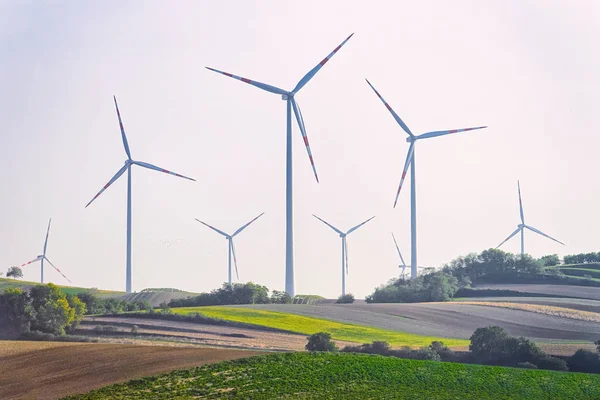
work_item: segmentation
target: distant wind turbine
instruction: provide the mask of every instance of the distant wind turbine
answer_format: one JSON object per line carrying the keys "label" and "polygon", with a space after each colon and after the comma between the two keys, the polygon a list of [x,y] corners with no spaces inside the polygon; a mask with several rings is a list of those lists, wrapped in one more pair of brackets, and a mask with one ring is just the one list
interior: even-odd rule
{"label": "distant wind turbine", "polygon": [[429,132],[419,135],[414,135],[408,127],[367,79],[366,81],[392,115],[396,121],[408,135],[406,141],[410,143],[402,175],[394,203],[395,208],[408,168],[411,167],[411,279],[417,278],[417,250],[416,205],[416,189],[415,166],[415,145],[417,140],[436,137],[461,132],[487,128],[485,126],[469,128]]}
{"label": "distant wind turbine", "polygon": [[208,67],[205,67],[210,70],[241,81],[271,93],[277,94],[282,96],[282,100],[286,102],[287,107],[286,160],[286,274],[285,291],[293,297],[295,296],[294,277],[293,236],[293,186],[292,182],[293,178],[292,171],[292,118],[291,113],[293,109],[308,155],[317,182],[319,182],[302,115],[300,108],[294,97],[314,76],[340,49],[353,35],[353,33],[347,38],[316,66],[303,77],[292,91],[285,90],[263,83],[238,76]]}
{"label": "distant wind turbine", "polygon": [[325,224],[338,233],[342,240],[342,297],[346,294],[345,288],[346,284],[346,280],[345,276],[348,272],[348,250],[346,238],[349,234],[356,230],[374,218],[374,216],[363,222],[351,228],[347,231],[345,233],[340,230],[317,216],[313,214],[313,216]]}
{"label": "distant wind turbine", "polygon": [[535,233],[539,234],[552,240],[563,245],[563,243],[551,237],[537,229],[531,226],[525,224],[524,217],[522,202],[520,188],[520,183],[518,180],[518,191],[520,212],[521,222],[518,226],[516,230],[512,233],[501,243],[496,247],[498,248],[518,233],[521,232],[521,255],[525,255],[524,242],[524,228],[528,229]]}
{"label": "distant wind turbine", "polygon": [[398,253],[401,263],[399,266],[401,269],[401,274],[403,281],[405,278],[405,273],[406,265],[395,238],[394,234],[392,232],[392,236]]}
{"label": "distant wind turbine", "polygon": [[235,251],[235,247],[233,242],[233,238],[240,233],[247,227],[256,220],[264,214],[264,212],[259,215],[238,229],[232,234],[230,235],[198,219],[195,220],[206,226],[225,237],[228,241],[228,284],[231,285],[232,283],[232,270],[231,266],[232,254],[233,257],[237,279],[239,280],[239,276],[237,264],[237,260]]}
{"label": "distant wind turbine", "polygon": [[132,165],[137,165],[149,169],[165,173],[193,181],[196,180],[142,161],[134,161],[131,156],[130,150],[124,129],[116,98],[117,97],[113,97],[119,122],[124,147],[127,157],[125,164],[93,198],[85,207],[86,208],[126,171],[128,172],[127,199],[127,241],[126,276],[126,292],[131,294],[132,288],[131,247],[131,239],[132,233],[131,224],[131,218],[132,214],[131,207],[131,169]]}
{"label": "distant wind turbine", "polygon": [[50,218],[44,243],[42,255],[37,256],[34,260],[21,265],[21,267],[40,261],[41,265],[40,272],[41,270],[41,283],[44,284],[44,261],[46,261],[57,271],[70,283],[72,283],[58,268],[54,266],[46,256],[47,246],[51,222],[51,218]]}

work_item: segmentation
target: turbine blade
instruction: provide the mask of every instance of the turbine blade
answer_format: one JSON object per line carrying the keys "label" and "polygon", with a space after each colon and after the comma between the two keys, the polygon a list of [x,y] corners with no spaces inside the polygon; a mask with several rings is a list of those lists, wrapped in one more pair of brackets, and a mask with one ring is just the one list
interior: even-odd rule
{"label": "turbine blade", "polygon": [[365,221],[353,227],[346,232],[346,236],[347,235],[351,233],[359,228],[374,218],[376,217],[374,216]]}
{"label": "turbine blade", "polygon": [[314,161],[312,154],[307,136],[303,119],[299,106],[296,102],[294,98],[292,98],[292,105],[303,139],[314,174],[317,182],[319,181]]}
{"label": "turbine blade", "polygon": [[233,256],[235,269],[236,273],[237,280],[239,281],[239,275],[237,263],[237,259],[235,251],[235,247],[233,241],[234,240],[230,240],[230,244]]}
{"label": "turbine blade", "polygon": [[228,238],[230,237],[228,234],[208,224],[204,222],[199,220],[200,219],[195,218],[195,220],[199,222],[213,230],[222,235]]}
{"label": "turbine blade", "polygon": [[332,225],[315,215],[313,213],[313,216],[319,220],[324,223],[339,234],[342,235],[343,235],[343,232],[338,229]]}
{"label": "turbine blade", "polygon": [[225,72],[215,69],[206,66],[207,69],[224,75],[241,81],[246,83],[264,90],[268,92],[283,95],[289,95],[289,92],[271,85],[270,85],[238,76]]}
{"label": "turbine blade", "polygon": [[43,250],[43,254],[45,255],[46,253],[47,245],[49,234],[50,227],[51,223],[51,219],[50,217],[48,226],[47,231],[47,233],[45,239]]}
{"label": "turbine blade", "polygon": [[129,147],[128,143],[124,129],[121,117],[116,98],[116,96],[113,96],[114,101],[119,122],[120,129],[121,131],[124,148],[129,160],[131,160],[131,156]]}
{"label": "turbine blade", "polygon": [[515,231],[508,236],[503,242],[499,244],[496,248],[498,248],[503,245],[503,244],[514,236],[523,229],[521,228],[523,227],[518,227]]}
{"label": "turbine blade", "polygon": [[44,256],[43,258],[57,271],[70,283],[72,283],[70,279],[65,276],[59,269],[52,264],[48,258]]}
{"label": "turbine blade", "polygon": [[402,268],[402,272],[401,272],[403,280],[405,280],[405,273],[406,265],[403,265]]}
{"label": "turbine blade", "polygon": [[296,86],[292,91],[292,93],[296,93],[309,82],[312,78],[341,48],[353,35],[353,33],[349,36],[315,67],[311,70],[300,80]]}
{"label": "turbine blade", "polygon": [[487,126],[479,126],[481,127],[476,127],[459,129],[451,130],[437,131],[425,133],[416,137],[418,139],[422,139],[436,137],[450,134],[462,132],[487,128]]}
{"label": "turbine blade", "polygon": [[412,154],[413,156],[415,142],[411,142],[411,144],[408,151],[407,156],[399,185],[395,199],[394,203],[394,207],[395,209],[398,199],[399,195],[409,167],[411,162],[412,162]]}
{"label": "turbine blade", "polygon": [[369,85],[384,104],[396,121],[403,129],[409,136],[414,137],[414,135],[403,121],[396,113],[380,94],[374,87],[367,79],[365,79]]}
{"label": "turbine blade", "polygon": [[113,183],[124,173],[131,164],[128,161],[109,181],[92,199],[85,207],[86,208],[97,198]]}
{"label": "turbine blade", "polygon": [[346,273],[347,275],[349,271],[348,266],[348,251],[347,238],[345,237],[342,239],[344,240],[345,252],[345,259]]}
{"label": "turbine blade", "polygon": [[45,257],[42,256],[39,256],[35,258],[35,259],[21,265],[21,267],[23,267],[30,264],[34,263],[41,260],[41,259]]}
{"label": "turbine blade", "polygon": [[264,212],[259,215],[246,224],[241,227],[232,234],[234,235],[230,235],[233,237],[240,233],[247,227],[252,223],[255,221],[264,214]]}
{"label": "turbine blade", "polygon": [[539,230],[531,226],[525,225],[524,226],[532,231],[548,238],[554,241],[563,245],[565,245],[564,243],[560,241],[553,238]]}
{"label": "turbine blade", "polygon": [[134,164],[150,169],[165,173],[182,178],[193,181],[195,181],[195,179],[185,176],[176,173],[162,168],[145,162],[137,161],[132,161],[132,164]]}
{"label": "turbine blade", "polygon": [[392,232],[392,236],[398,253],[401,261],[402,262],[403,272],[404,274],[404,269],[406,266],[405,262],[402,256],[398,245],[395,238],[394,234]]}
{"label": "turbine blade", "polygon": [[518,191],[519,199],[520,213],[522,224],[524,224],[524,215],[522,203],[520,187],[520,183],[518,180]]}

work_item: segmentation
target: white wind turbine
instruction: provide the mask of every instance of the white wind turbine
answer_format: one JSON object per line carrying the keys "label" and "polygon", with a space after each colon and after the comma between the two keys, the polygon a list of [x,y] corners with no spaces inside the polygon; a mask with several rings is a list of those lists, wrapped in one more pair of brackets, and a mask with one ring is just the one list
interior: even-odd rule
{"label": "white wind turbine", "polygon": [[223,231],[197,219],[195,220],[206,226],[225,237],[228,241],[228,284],[231,285],[232,283],[232,274],[231,261],[233,256],[237,279],[239,280],[239,278],[235,248],[233,241],[233,238],[240,233],[252,223],[264,214],[264,212],[259,215],[238,229],[232,234],[228,234]]}
{"label": "white wind turbine", "polygon": [[347,244],[346,237],[351,233],[374,218],[374,216],[363,222],[351,228],[347,231],[343,232],[337,228],[315,215],[312,215],[319,220],[324,223],[336,232],[337,232],[342,240],[342,295],[343,297],[346,293],[345,289],[346,283],[345,275],[348,273],[348,249]]}

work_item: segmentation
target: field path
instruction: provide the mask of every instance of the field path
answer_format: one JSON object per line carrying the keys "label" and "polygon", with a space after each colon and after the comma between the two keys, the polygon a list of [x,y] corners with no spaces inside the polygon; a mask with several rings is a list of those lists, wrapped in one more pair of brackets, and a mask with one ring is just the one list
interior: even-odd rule
{"label": "field path", "polygon": [[194,348],[108,344],[13,341],[0,341],[0,400],[21,399],[55,399],[69,395],[86,392],[109,384],[121,382],[178,369],[188,368],[205,364],[257,355],[263,353],[251,351],[207,348]]}

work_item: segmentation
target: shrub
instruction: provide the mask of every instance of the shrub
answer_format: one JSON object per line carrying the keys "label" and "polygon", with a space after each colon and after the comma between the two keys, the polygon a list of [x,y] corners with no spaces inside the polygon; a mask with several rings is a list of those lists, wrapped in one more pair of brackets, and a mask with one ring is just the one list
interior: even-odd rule
{"label": "shrub", "polygon": [[324,332],[320,332],[309,336],[308,338],[308,342],[304,348],[308,351],[319,351],[332,352],[339,351],[336,345],[331,339],[331,334]]}
{"label": "shrub", "polygon": [[574,355],[568,358],[568,365],[570,370],[574,372],[596,373],[600,373],[600,355],[591,351],[583,349],[579,349]]}
{"label": "shrub", "polygon": [[471,342],[469,348],[475,358],[485,363],[494,363],[499,361],[503,358],[505,341],[509,338],[509,334],[504,329],[497,326],[492,326],[485,328],[478,328],[473,334],[470,339]]}
{"label": "shrub", "polygon": [[50,333],[46,333],[38,331],[32,331],[28,332],[23,332],[20,336],[20,340],[45,341],[49,341],[72,342],[98,342],[98,339],[90,338],[85,336],[69,335],[55,335]]}
{"label": "shrub", "polygon": [[292,298],[287,292],[274,290],[273,291],[271,295],[270,302],[274,304],[291,304],[293,299]]}
{"label": "shrub", "polygon": [[562,359],[545,355],[545,356],[539,358],[534,361],[537,366],[541,369],[555,370],[558,371],[568,371],[569,369],[566,361]]}
{"label": "shrub", "polygon": [[442,360],[449,360],[453,358],[455,354],[454,353],[451,349],[446,346],[442,341],[434,341],[427,347],[431,350],[435,352],[439,355]]}
{"label": "shrub", "polygon": [[441,358],[439,354],[434,350],[429,347],[424,347],[420,349],[413,351],[411,355],[414,359],[420,360],[441,361]]}
{"label": "shrub", "polygon": [[349,304],[354,302],[355,300],[355,298],[353,294],[347,294],[343,295],[340,295],[337,300],[336,303],[341,304]]}
{"label": "shrub", "polygon": [[410,280],[393,279],[387,284],[375,289],[373,293],[365,298],[368,303],[412,302],[447,301],[453,298],[459,288],[458,279],[446,272],[439,271],[429,273]]}
{"label": "shrub", "polygon": [[520,368],[531,369],[538,369],[538,366],[529,362],[521,362],[516,365]]}

